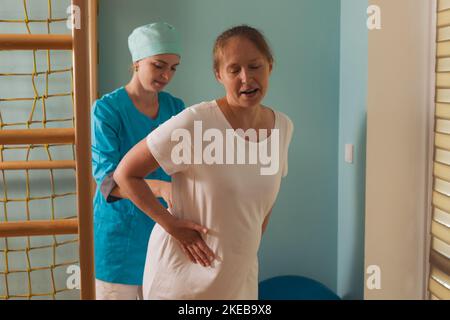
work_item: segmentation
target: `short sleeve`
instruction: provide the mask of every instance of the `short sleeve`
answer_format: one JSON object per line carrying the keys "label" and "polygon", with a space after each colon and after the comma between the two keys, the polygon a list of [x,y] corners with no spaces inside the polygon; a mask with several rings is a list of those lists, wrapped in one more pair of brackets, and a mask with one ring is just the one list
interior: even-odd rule
{"label": "short sleeve", "polygon": [[286,116],[286,131],[284,149],[284,160],[282,172],[282,177],[286,177],[288,172],[288,159],[290,142],[291,142],[294,129],[294,126],[291,120]]}
{"label": "short sleeve", "polygon": [[192,142],[191,140],[193,136],[195,115],[191,108],[187,108],[177,115],[172,117],[150,133],[146,139],[147,146],[154,157],[165,172],[170,175],[183,171],[191,164],[192,146]]}

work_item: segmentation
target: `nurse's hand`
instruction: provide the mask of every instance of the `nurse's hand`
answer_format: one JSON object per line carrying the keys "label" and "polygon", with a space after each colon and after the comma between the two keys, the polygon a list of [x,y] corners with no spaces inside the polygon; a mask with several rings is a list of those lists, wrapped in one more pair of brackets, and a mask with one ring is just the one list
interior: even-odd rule
{"label": "nurse's hand", "polygon": [[191,221],[180,219],[174,219],[170,226],[165,230],[176,239],[178,240],[182,249],[188,257],[193,263],[199,263],[205,267],[210,266],[211,262],[214,260],[215,256],[211,249],[206,244],[200,234],[207,234],[207,229],[204,227]]}

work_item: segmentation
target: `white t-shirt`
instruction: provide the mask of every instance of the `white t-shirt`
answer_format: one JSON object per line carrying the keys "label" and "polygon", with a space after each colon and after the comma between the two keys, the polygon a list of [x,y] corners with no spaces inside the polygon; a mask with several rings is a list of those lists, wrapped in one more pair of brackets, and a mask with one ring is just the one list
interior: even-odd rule
{"label": "white t-shirt", "polygon": [[[275,129],[268,133],[268,137],[259,141],[246,141],[239,133],[234,131],[215,101],[210,101],[191,106],[161,125],[147,136],[147,146],[162,168],[172,177],[173,206],[170,211],[174,216],[193,221],[208,228],[208,234],[202,236],[208,246],[213,250],[217,258],[209,268],[191,262],[179,246],[178,241],[168,234],[163,228],[156,224],[150,236],[144,275],[143,289],[144,299],[203,299],[207,300],[236,299],[258,299],[258,265],[257,252],[260,244],[262,223],[275,202],[279,189],[282,176],[287,174],[288,149],[293,130],[293,125],[290,119],[282,113],[275,111]],[[245,146],[246,156],[244,163],[236,163],[241,146]],[[255,149],[262,150],[258,155],[256,163],[249,163],[250,155]],[[234,149],[234,157],[225,158]],[[212,152],[213,141],[215,146],[215,152]],[[234,145],[228,144],[233,139]],[[270,153],[271,161],[267,160]],[[218,143],[222,141],[222,148]],[[211,157],[216,160],[212,163]],[[186,138],[187,133],[191,139]]]}

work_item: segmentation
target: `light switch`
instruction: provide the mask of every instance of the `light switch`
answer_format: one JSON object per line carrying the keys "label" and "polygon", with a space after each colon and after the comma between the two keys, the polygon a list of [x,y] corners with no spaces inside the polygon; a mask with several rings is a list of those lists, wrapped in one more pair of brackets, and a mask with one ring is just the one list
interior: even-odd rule
{"label": "light switch", "polygon": [[345,147],[345,162],[349,163],[353,163],[354,145],[352,144],[346,144]]}

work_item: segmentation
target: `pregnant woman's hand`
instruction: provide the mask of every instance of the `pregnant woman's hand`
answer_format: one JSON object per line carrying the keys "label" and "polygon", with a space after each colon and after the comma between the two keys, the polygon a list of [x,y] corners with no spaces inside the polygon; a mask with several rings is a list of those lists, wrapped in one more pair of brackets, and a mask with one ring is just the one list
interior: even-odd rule
{"label": "pregnant woman's hand", "polygon": [[207,228],[188,220],[178,219],[174,219],[167,231],[171,235],[178,240],[182,249],[188,257],[193,263],[199,263],[203,266],[209,266],[215,257],[213,252],[206,244],[200,234],[207,234]]}

